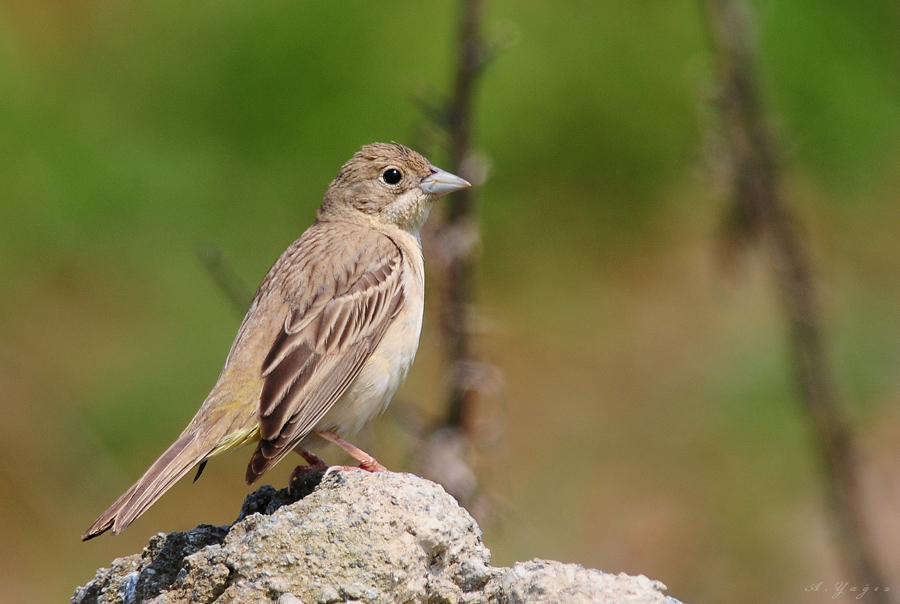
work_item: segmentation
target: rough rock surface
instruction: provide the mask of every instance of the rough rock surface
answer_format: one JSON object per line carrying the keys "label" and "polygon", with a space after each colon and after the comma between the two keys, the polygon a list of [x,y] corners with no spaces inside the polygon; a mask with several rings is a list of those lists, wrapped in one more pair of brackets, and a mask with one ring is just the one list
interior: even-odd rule
{"label": "rough rock surface", "polygon": [[477,524],[439,485],[411,475],[394,473],[334,472],[323,479],[321,473],[312,473],[281,492],[266,485],[247,497],[238,519],[230,528],[202,525],[190,531],[155,535],[142,553],[114,560],[109,568],[100,569],[93,580],[75,591],[73,604],[200,603],[235,604],[252,603],[303,604],[329,604],[339,602],[393,603],[422,602],[438,604],[488,602],[500,604],[537,603],[678,603],[662,594],[666,586],[642,576],[612,575],[570,564],[537,560],[516,564],[511,568],[492,567]]}

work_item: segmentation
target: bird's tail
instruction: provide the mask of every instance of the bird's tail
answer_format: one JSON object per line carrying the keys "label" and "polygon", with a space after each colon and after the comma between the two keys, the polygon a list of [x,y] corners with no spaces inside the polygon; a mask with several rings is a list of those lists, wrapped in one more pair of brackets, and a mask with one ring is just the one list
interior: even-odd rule
{"label": "bird's tail", "polygon": [[195,431],[183,433],[147,471],[144,475],[98,518],[82,536],[83,542],[96,537],[108,530],[117,535],[140,516],[170,488],[196,465],[208,457],[214,446],[205,444]]}

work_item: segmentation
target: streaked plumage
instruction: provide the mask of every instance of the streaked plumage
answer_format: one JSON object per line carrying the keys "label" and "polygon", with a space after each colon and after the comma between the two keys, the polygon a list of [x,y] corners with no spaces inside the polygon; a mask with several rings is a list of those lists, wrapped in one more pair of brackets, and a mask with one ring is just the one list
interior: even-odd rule
{"label": "streaked plumage", "polygon": [[211,457],[251,442],[259,441],[246,471],[246,482],[252,483],[297,446],[306,448],[316,437],[312,430],[329,430],[340,436],[350,436],[385,408],[405,377],[415,355],[421,327],[424,297],[424,268],[418,232],[437,196],[469,185],[464,180],[435,168],[421,155],[401,145],[376,143],[365,147],[347,162],[328,188],[314,224],[284,252],[263,280],[245,317],[215,387],[180,437],[81,537],[86,540],[110,530],[115,534],[125,529],[181,477]]}

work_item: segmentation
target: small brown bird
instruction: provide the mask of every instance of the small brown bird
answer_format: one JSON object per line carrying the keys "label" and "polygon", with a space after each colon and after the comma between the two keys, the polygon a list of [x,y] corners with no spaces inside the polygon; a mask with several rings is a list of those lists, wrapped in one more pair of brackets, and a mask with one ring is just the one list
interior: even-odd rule
{"label": "small brown bird", "polygon": [[196,465],[201,472],[208,459],[250,442],[258,442],[245,474],[249,485],[294,449],[311,464],[324,467],[323,461],[306,450],[325,440],[339,445],[360,461],[360,467],[372,471],[384,469],[373,458],[340,438],[356,433],[369,419],[382,412],[407,374],[417,349],[422,322],[424,295],[424,267],[419,233],[437,196],[470,186],[466,180],[432,166],[423,156],[399,144],[376,143],[366,146],[345,164],[328,188],[314,224],[280,256],[261,284],[244,319],[215,387],[177,440],[81,537],[85,541],[110,530],[114,535],[125,529]]}

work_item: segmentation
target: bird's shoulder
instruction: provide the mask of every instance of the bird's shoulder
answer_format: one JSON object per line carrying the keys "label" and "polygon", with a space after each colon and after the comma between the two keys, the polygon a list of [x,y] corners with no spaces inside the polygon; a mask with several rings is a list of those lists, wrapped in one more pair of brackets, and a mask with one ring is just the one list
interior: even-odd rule
{"label": "bird's shoulder", "polygon": [[390,292],[390,297],[402,292],[404,253],[399,245],[387,234],[355,224],[317,221],[283,252],[262,281],[240,328],[226,363],[226,368],[235,363],[249,362],[255,365],[271,352],[270,347],[283,331],[296,331],[325,312],[327,308],[350,307],[353,303],[350,296],[366,300],[381,291]]}
{"label": "bird's shoulder", "polygon": [[400,243],[388,233],[352,223],[343,222],[317,221],[281,255],[264,280],[259,293],[279,298],[296,310],[303,310],[318,306],[330,300],[347,294],[365,275],[373,273],[388,277],[387,273],[401,270],[404,252]]}

